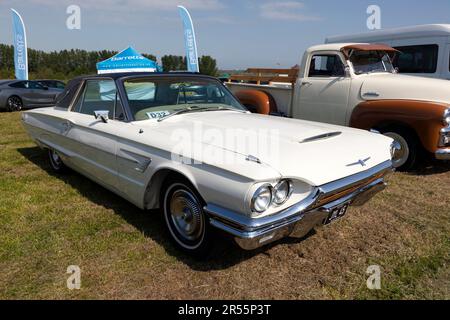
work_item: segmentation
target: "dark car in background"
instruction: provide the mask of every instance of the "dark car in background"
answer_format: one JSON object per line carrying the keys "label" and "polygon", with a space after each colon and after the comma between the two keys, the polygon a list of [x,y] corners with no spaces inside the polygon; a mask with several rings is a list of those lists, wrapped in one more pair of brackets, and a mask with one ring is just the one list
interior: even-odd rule
{"label": "dark car in background", "polygon": [[57,97],[64,89],[50,88],[41,84],[37,81],[19,80],[0,80],[0,110],[13,111],[18,111],[22,109],[27,109],[39,107],[45,107],[54,105]]}
{"label": "dark car in background", "polygon": [[47,79],[44,79],[40,80],[36,80],[37,82],[46,87],[50,88],[54,88],[64,90],[66,86],[66,85],[63,81],[57,80]]}

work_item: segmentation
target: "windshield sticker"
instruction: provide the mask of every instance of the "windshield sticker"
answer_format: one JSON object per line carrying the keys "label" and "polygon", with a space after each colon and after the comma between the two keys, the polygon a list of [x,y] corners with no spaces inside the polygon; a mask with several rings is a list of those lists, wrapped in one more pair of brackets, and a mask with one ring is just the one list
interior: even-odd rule
{"label": "windshield sticker", "polygon": [[147,112],[147,117],[148,115],[149,119],[159,119],[166,116],[170,115],[170,112],[168,111],[158,111],[154,112]]}

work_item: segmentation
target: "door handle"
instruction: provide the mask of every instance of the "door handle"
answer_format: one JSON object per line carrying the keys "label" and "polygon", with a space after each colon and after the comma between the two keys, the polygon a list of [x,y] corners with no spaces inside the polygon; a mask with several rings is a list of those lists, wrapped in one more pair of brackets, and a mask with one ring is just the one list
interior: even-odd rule
{"label": "door handle", "polygon": [[307,81],[303,81],[301,85],[304,86],[308,86],[312,85],[312,83]]}

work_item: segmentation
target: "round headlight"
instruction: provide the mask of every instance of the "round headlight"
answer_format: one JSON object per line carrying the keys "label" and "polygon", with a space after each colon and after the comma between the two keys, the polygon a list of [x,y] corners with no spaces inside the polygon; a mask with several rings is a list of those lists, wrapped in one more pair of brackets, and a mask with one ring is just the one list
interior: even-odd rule
{"label": "round headlight", "polygon": [[277,205],[281,205],[285,203],[288,199],[291,193],[292,189],[292,185],[291,181],[287,180],[282,180],[274,187],[273,194],[273,202]]}
{"label": "round headlight", "polygon": [[271,204],[272,200],[272,190],[270,185],[264,185],[257,189],[255,193],[252,198],[252,210],[258,213],[261,213],[267,210]]}

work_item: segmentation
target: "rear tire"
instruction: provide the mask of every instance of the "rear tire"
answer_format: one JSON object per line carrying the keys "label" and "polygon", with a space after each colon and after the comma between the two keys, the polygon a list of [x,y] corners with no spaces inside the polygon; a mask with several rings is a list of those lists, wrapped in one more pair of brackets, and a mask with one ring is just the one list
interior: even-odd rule
{"label": "rear tire", "polygon": [[393,161],[393,166],[399,171],[407,171],[413,169],[417,163],[419,157],[418,153],[419,149],[419,143],[415,135],[410,130],[403,128],[389,128],[382,131],[383,134],[395,140],[399,144],[400,148],[395,154]]}
{"label": "rear tire", "polygon": [[169,178],[163,185],[161,196],[161,206],[165,223],[174,244],[182,251],[197,258],[206,258],[210,251],[212,246],[209,223],[206,215],[203,210],[204,204],[200,196],[193,186],[186,179],[178,178]]}
{"label": "rear tire", "polygon": [[7,99],[6,107],[7,111],[12,112],[17,111],[21,111],[23,107],[23,103],[20,97],[16,96],[12,96]]}
{"label": "rear tire", "polygon": [[57,173],[65,173],[69,170],[68,169],[63,162],[61,158],[56,151],[52,150],[53,149],[48,149],[48,156],[50,165],[53,171]]}

